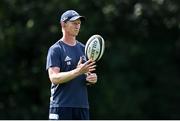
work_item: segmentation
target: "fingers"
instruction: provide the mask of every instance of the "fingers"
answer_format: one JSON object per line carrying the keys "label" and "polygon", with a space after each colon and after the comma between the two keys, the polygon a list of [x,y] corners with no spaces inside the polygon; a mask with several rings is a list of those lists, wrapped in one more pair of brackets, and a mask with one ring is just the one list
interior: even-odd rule
{"label": "fingers", "polygon": [[95,68],[97,66],[95,65],[91,66],[90,65],[89,69]]}
{"label": "fingers", "polygon": [[91,80],[97,80],[97,75],[94,73],[92,73],[86,77],[86,79]]}
{"label": "fingers", "polygon": [[89,72],[92,72],[96,70],[94,67],[93,69],[89,69]]}
{"label": "fingers", "polygon": [[97,75],[94,73],[92,73],[86,77],[86,81],[91,84],[95,84],[97,81]]}
{"label": "fingers", "polygon": [[95,64],[95,62],[90,60],[89,63],[86,63],[86,67],[87,67],[89,72],[95,71],[97,69],[95,67],[97,66],[93,64]]}
{"label": "fingers", "polygon": [[79,71],[81,74],[91,72],[96,70],[95,67],[96,67],[95,63],[96,62],[91,60],[91,59],[82,64],[82,59],[81,57],[78,63],[77,68],[79,68]]}
{"label": "fingers", "polygon": [[82,62],[82,57],[80,57],[80,59],[78,63],[79,66]]}
{"label": "fingers", "polygon": [[91,64],[92,65],[96,63],[90,59],[83,64],[86,65]]}
{"label": "fingers", "polygon": [[[95,67],[97,66],[95,65],[89,67],[89,72],[91,72],[95,71],[97,69]],[[91,74],[92,73],[90,73],[90,74]]]}

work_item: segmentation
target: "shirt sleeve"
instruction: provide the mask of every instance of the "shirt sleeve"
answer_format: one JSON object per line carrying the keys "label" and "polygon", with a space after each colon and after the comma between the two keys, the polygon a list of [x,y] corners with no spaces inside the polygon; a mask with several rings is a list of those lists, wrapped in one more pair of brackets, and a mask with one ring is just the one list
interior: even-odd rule
{"label": "shirt sleeve", "polygon": [[61,63],[61,57],[60,48],[58,47],[50,47],[48,51],[46,63],[46,70],[47,70],[51,67],[60,67]]}

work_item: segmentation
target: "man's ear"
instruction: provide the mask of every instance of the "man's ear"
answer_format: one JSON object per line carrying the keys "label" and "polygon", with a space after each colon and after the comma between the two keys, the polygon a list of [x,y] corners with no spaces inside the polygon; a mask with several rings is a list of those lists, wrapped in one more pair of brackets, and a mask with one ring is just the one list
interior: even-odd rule
{"label": "man's ear", "polygon": [[61,26],[64,27],[65,27],[65,22],[61,22]]}

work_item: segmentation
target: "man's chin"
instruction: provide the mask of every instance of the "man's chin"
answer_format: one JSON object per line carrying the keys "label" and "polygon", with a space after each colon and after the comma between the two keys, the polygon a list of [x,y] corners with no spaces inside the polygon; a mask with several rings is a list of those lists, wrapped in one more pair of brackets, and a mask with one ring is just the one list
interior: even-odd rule
{"label": "man's chin", "polygon": [[74,36],[77,36],[79,32],[77,33],[75,33]]}

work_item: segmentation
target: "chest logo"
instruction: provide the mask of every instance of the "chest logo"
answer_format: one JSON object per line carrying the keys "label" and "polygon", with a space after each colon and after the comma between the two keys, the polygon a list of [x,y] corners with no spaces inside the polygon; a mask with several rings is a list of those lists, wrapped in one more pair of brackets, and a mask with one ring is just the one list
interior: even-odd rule
{"label": "chest logo", "polygon": [[66,65],[71,65],[71,60],[73,59],[68,56],[67,55],[64,61],[68,64]]}
{"label": "chest logo", "polygon": [[72,60],[69,56],[66,56],[65,60],[64,61],[66,62]]}

